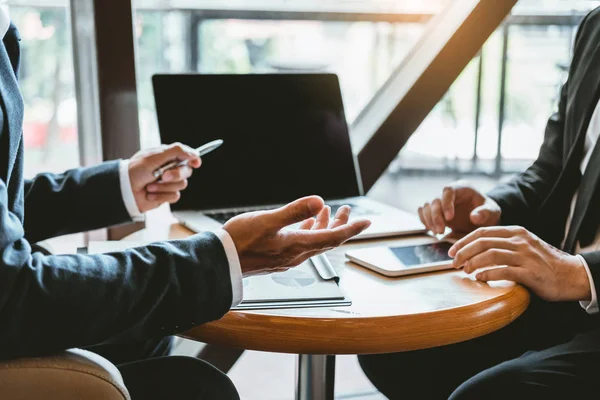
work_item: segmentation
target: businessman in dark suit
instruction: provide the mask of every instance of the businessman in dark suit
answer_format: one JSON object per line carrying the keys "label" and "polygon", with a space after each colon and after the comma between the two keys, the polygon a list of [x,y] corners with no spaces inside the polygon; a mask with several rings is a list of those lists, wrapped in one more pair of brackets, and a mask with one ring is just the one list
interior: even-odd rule
{"label": "businessman in dark suit", "polygon": [[596,9],[584,19],[577,35],[569,78],[562,91],[558,112],[550,118],[539,157],[530,168],[486,195],[462,183],[446,187],[441,196],[419,209],[420,218],[432,232],[440,234],[448,227],[467,235],[453,246],[449,254],[455,258],[455,264],[482,281],[511,280],[522,284],[532,291],[532,303],[528,311],[512,325],[486,337],[460,344],[410,353],[360,357],[360,362],[367,375],[390,399],[549,399],[596,399],[600,390],[600,319],[597,290],[600,286],[600,144],[600,9]]}
{"label": "businessman in dark suit", "polygon": [[[20,53],[18,31],[10,22],[5,10],[0,8],[0,175],[0,358],[42,355],[73,347],[87,347],[107,343],[122,349],[137,343],[157,343],[161,338],[219,318],[242,299],[242,277],[285,270],[340,244],[368,227],[368,221],[348,222],[350,209],[343,206],[330,224],[329,210],[318,197],[303,198],[277,210],[246,214],[230,220],[218,234],[205,233],[183,240],[154,244],[119,253],[103,255],[45,255],[32,249],[32,243],[54,236],[94,229],[126,222],[163,203],[177,201],[191,170],[185,167],[170,171],[158,183],[151,172],[173,159],[188,160],[192,168],[200,167],[200,159],[185,145],[173,145],[139,153],[130,160],[107,162],[95,167],[74,169],[63,174],[40,174],[32,180],[23,180],[23,102],[17,82]],[[148,360],[135,360],[118,366],[133,399],[238,399],[237,392],[226,376],[210,366],[192,358],[162,357]],[[283,230],[289,225],[303,221],[300,230]]]}

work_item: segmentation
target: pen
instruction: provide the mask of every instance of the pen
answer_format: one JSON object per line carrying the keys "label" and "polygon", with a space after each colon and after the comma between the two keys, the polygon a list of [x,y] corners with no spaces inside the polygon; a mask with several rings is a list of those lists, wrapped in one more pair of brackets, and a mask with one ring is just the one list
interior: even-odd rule
{"label": "pen", "polygon": [[[173,168],[177,168],[188,164],[188,160],[180,161],[175,160],[164,165],[153,172],[153,176],[159,180],[161,179],[163,174],[168,170]],[[197,157],[201,157],[213,151],[219,147],[225,142],[219,139],[208,143],[196,149]]]}

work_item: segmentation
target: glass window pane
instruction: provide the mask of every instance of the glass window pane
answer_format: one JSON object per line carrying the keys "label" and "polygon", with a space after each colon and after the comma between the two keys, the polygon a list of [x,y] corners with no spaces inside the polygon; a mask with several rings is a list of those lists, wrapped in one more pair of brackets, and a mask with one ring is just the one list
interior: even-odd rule
{"label": "glass window pane", "polygon": [[22,37],[20,83],[25,105],[24,127],[25,163],[25,175],[29,177],[43,171],[60,172],[79,165],[79,156],[77,138],[77,111],[74,88],[74,77],[70,23],[67,6],[34,7],[10,5],[11,18],[18,28]]}
{"label": "glass window pane", "polygon": [[479,59],[472,61],[443,98],[429,115],[419,129],[410,139],[400,154],[401,166],[405,168],[432,169],[441,169],[458,159],[471,159],[474,152],[474,140],[475,108],[477,93],[475,82],[479,71]]}
{"label": "glass window pane", "polygon": [[[24,173],[25,177],[32,177],[41,172],[61,172],[80,165],[78,142],[77,115],[74,82],[73,51],[69,15],[68,2],[61,0],[41,2],[34,2],[26,0],[10,0],[9,5],[10,17],[19,30],[21,37],[21,58],[19,82],[23,96],[25,108],[23,134],[25,156]],[[75,234],[45,241],[45,246],[57,253],[70,252],[73,248],[83,246],[84,242],[84,234]]]}
{"label": "glass window pane", "polygon": [[402,24],[359,22],[214,20],[202,23],[199,36],[201,58],[197,70],[204,73],[277,73],[291,71],[316,71],[338,73],[343,93],[347,117],[350,123],[362,109],[414,44],[423,31],[422,24]]}
{"label": "glass window pane", "polygon": [[156,8],[173,9],[173,8],[231,12],[238,11],[262,12],[265,19],[268,12],[290,12],[361,13],[440,13],[449,0],[135,0],[136,7],[149,9]]}
{"label": "glass window pane", "polygon": [[[513,16],[508,19],[509,28],[506,61],[506,81],[502,82],[504,28],[499,28],[487,42],[483,49],[480,112],[477,120],[476,97],[478,80],[478,59],[473,61],[409,141],[400,154],[394,169],[429,171],[436,170],[476,173],[482,172],[499,174],[520,171],[536,158],[543,139],[545,126],[550,115],[556,110],[560,88],[567,77],[574,37],[580,17],[572,18],[573,14],[581,15],[600,5],[600,1],[521,0],[513,11]],[[505,89],[500,157],[497,160],[501,112],[500,107],[501,89],[503,84]],[[478,119],[477,142],[475,155],[475,128]],[[458,104],[458,110],[464,110],[457,113],[454,104]]]}
{"label": "glass window pane", "polygon": [[555,13],[570,13],[581,12],[585,13],[594,8],[600,5],[600,1],[594,0],[520,0],[515,7],[514,12],[518,14],[522,13],[526,14]]}
{"label": "glass window pane", "polygon": [[[352,122],[403,59],[424,32],[427,21],[447,4],[449,0],[397,1],[336,0],[322,1],[262,1],[258,0],[224,1],[197,0],[192,1],[136,0],[137,65],[142,148],[159,143],[150,76],[158,72],[249,73],[283,73],[291,71],[332,72],[339,75],[348,123]],[[378,13],[400,15],[410,22],[381,22]]]}
{"label": "glass window pane", "polygon": [[562,84],[566,79],[570,58],[570,47],[574,31],[573,26],[511,26],[510,31],[506,101],[506,117],[504,123],[502,147],[502,158],[507,159],[532,159],[536,158],[543,140],[545,126],[549,117],[557,107],[558,98]]}

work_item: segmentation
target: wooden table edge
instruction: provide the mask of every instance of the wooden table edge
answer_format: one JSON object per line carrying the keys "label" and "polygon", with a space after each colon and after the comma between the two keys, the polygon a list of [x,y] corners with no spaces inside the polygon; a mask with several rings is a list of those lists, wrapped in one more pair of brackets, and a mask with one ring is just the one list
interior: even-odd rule
{"label": "wooden table edge", "polygon": [[188,339],[243,349],[283,353],[308,354],[373,354],[408,351],[435,347],[470,340],[496,331],[506,326],[515,320],[527,309],[530,299],[529,293],[524,287],[518,286],[498,297],[459,307],[401,316],[330,318],[283,316],[246,312],[230,312],[220,320],[199,326],[179,335]]}

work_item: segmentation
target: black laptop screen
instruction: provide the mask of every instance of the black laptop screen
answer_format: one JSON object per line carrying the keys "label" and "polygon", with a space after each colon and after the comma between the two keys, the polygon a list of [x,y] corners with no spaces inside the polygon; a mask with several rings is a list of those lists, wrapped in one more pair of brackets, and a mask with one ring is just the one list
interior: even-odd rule
{"label": "black laptop screen", "polygon": [[161,139],[163,143],[181,142],[195,148],[215,139],[224,139],[223,146],[203,158],[203,165],[189,181],[189,186],[173,209],[209,209],[284,203],[306,195],[317,194],[329,200],[360,195],[338,81],[335,75],[324,74],[282,75],[157,75],[152,77]]}

